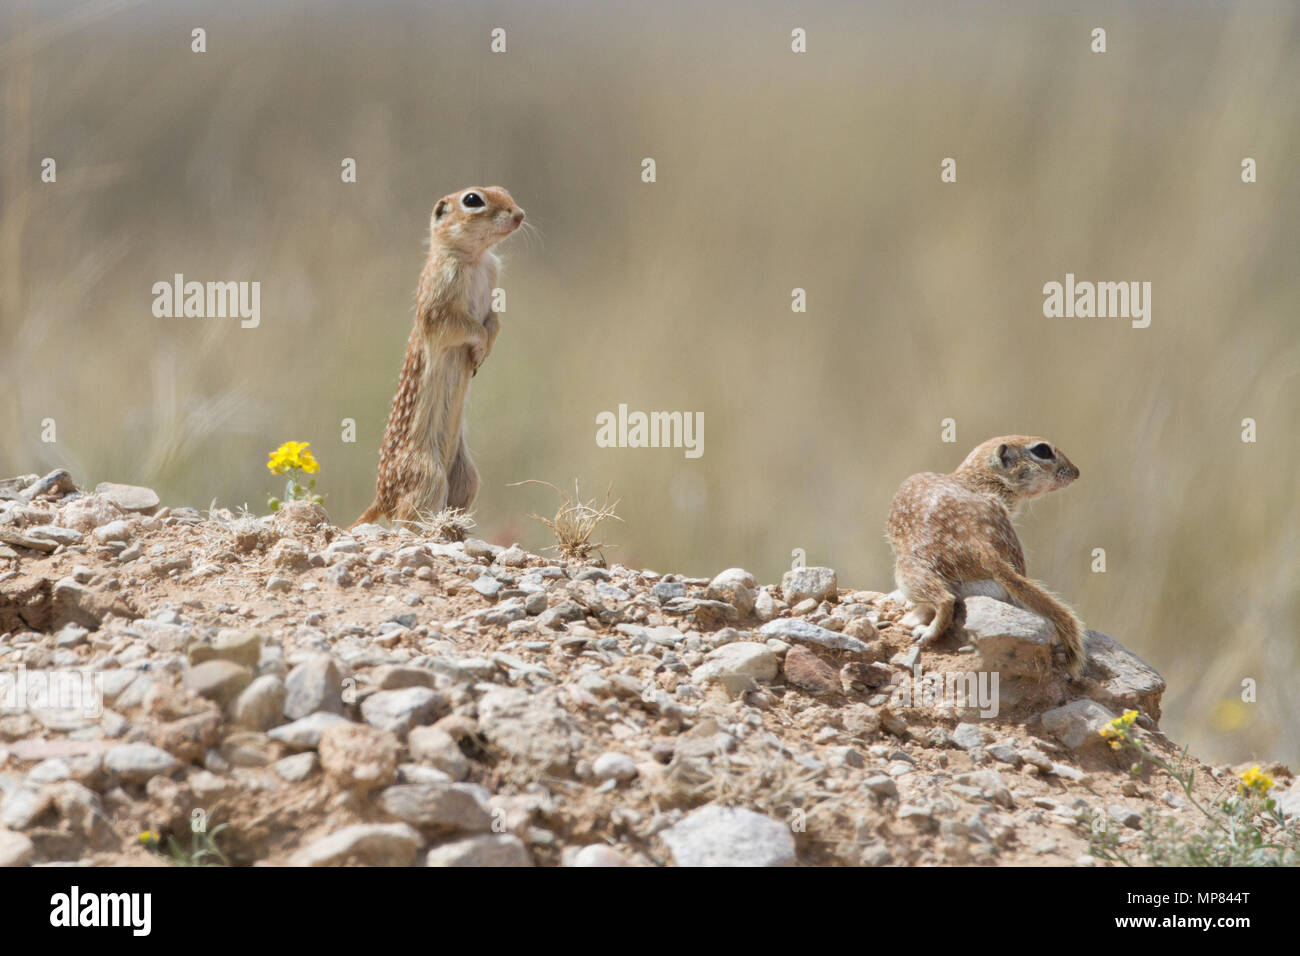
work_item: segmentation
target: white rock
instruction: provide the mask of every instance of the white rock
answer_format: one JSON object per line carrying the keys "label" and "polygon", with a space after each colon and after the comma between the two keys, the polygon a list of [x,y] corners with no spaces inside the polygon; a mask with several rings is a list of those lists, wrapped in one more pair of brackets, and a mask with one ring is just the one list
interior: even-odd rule
{"label": "white rock", "polygon": [[747,809],[708,805],[694,811],[659,835],[670,851],[676,865],[696,867],[793,866],[796,861],[796,846],[789,826]]}
{"label": "white rock", "polygon": [[[126,525],[121,520],[124,513],[116,504],[101,496],[92,494],[75,499],[60,508],[59,515],[59,523],[87,534],[111,523]],[[101,538],[96,534],[100,540],[115,540],[115,538],[106,536]]]}
{"label": "white rock", "polygon": [[286,679],[287,696],[284,708],[285,716],[291,720],[297,720],[319,711],[341,714],[343,709],[342,692],[342,672],[332,657],[326,654],[318,654],[293,668]]}
{"label": "white rock", "polygon": [[48,541],[66,545],[77,544],[82,541],[83,533],[77,530],[52,524],[27,528],[24,533],[30,538],[38,540]]}
{"label": "white rock", "polygon": [[1041,714],[1041,722],[1044,730],[1054,735],[1072,750],[1108,746],[1106,739],[1101,737],[1100,732],[1105,725],[1114,719],[1116,715],[1098,703],[1087,699],[1079,699]]}
{"label": "white rock", "polygon": [[111,541],[129,541],[131,536],[129,526],[125,520],[119,519],[110,521],[95,528],[92,536],[101,543]]}
{"label": "white rock", "polygon": [[273,763],[272,768],[281,778],[289,782],[300,782],[307,779],[319,766],[319,758],[313,750],[285,757]]}
{"label": "white rock", "polygon": [[1088,667],[1079,683],[1080,690],[1090,698],[1117,712],[1129,709],[1137,709],[1147,716],[1158,720],[1161,713],[1161,699],[1167,685],[1158,672],[1136,655],[1102,632],[1091,630],[1084,633],[1084,649]]}
{"label": "white rock", "polygon": [[1278,808],[1285,818],[1289,820],[1300,816],[1300,780],[1296,780],[1288,790],[1275,793],[1274,797]]}
{"label": "white rock", "polygon": [[871,649],[866,643],[853,637],[833,631],[799,618],[778,618],[768,622],[759,629],[759,635],[766,639],[775,637],[791,642],[797,642],[859,653],[868,653]]}
{"label": "white rock", "polygon": [[569,865],[576,867],[619,867],[631,865],[625,856],[617,850],[603,844],[593,844],[582,848],[573,858]]}
{"label": "white rock", "polygon": [[784,600],[791,606],[810,599],[819,602],[829,597],[834,597],[837,590],[837,579],[835,570],[825,567],[801,567],[785,572],[782,581],[782,589]]}
{"label": "white rock", "polygon": [[952,733],[952,739],[961,749],[968,750],[983,746],[985,742],[983,733],[978,726],[968,723],[959,723]]}
{"label": "white rock", "polygon": [[22,834],[6,829],[0,829],[0,867],[21,867],[29,864],[34,854],[34,846],[29,838]]}
{"label": "white rock", "polygon": [[1046,619],[1030,611],[986,597],[976,596],[965,599],[965,627],[980,654],[983,669],[1014,675],[1032,675],[1045,673],[1051,669],[1051,649],[1055,639],[1054,628]]}
{"label": "white rock", "polygon": [[106,482],[102,482],[96,486],[95,493],[110,501],[123,511],[150,512],[159,505],[160,499],[154,490],[144,487]]}
{"label": "white rock", "polygon": [[711,600],[725,601],[733,606],[744,616],[754,612],[758,582],[753,574],[741,568],[732,568],[723,571],[713,578],[706,591],[706,597]]}
{"label": "white rock", "polygon": [[47,788],[36,789],[28,787],[18,787],[8,791],[0,805],[0,826],[15,830],[27,829],[50,805],[53,793]]}
{"label": "white rock", "polygon": [[396,553],[396,560],[399,567],[418,568],[428,566],[433,566],[433,559],[426,548],[417,545],[403,548]]}
{"label": "white rock", "polygon": [[495,687],[485,692],[478,702],[479,728],[490,743],[516,758],[547,767],[556,772],[568,769],[575,753],[582,745],[583,737],[575,721],[557,701],[558,692],[551,688],[533,692],[511,687]]}
{"label": "white rock", "polygon": [[606,752],[597,758],[592,765],[592,772],[597,779],[622,781],[629,780],[636,776],[638,771],[635,763],[631,757],[625,754],[616,752]]}
{"label": "white rock", "polygon": [[408,866],[413,863],[425,840],[416,829],[405,823],[388,824],[361,824],[345,827],[295,852],[288,860],[289,866],[328,866],[353,861],[375,866]]}
{"label": "white rock", "polygon": [[263,675],[253,680],[238,696],[232,705],[231,712],[233,722],[241,726],[256,730],[267,730],[280,725],[283,720],[287,691],[283,682],[273,675]]}
{"label": "white rock", "polygon": [[340,715],[321,711],[268,731],[268,736],[284,743],[295,749],[307,750],[316,748],[325,729],[335,724],[350,722]]}
{"label": "white rock", "polygon": [[736,676],[746,676],[758,681],[772,681],[779,671],[779,662],[775,654],[764,643],[737,641],[715,649],[707,655],[704,663],[695,668],[691,675],[692,682],[701,684],[713,680]]}
{"label": "white rock", "polygon": [[464,780],[470,770],[470,761],[465,756],[454,739],[445,731],[437,727],[419,726],[410,731],[407,743],[412,759],[421,763],[425,763],[445,773],[454,780]]}
{"label": "white rock", "polygon": [[445,714],[450,707],[444,695],[426,687],[416,686],[396,690],[376,692],[365,698],[361,706],[362,717],[370,725],[380,729],[393,731],[404,737],[413,726],[430,723]]}
{"label": "white rock", "polygon": [[471,587],[480,594],[489,598],[493,597],[501,590],[502,586],[499,581],[487,574],[483,574],[471,583]]}
{"label": "white rock", "polygon": [[107,751],[104,758],[105,767],[117,775],[124,783],[142,783],[156,776],[170,773],[179,767],[178,761],[168,752],[152,745],[141,743],[129,743],[116,746]]}
{"label": "white rock", "polygon": [[493,819],[485,788],[459,783],[443,784],[402,784],[388,787],[380,794],[379,803],[382,809],[390,815],[424,829],[466,832],[486,832],[491,828]]}
{"label": "white rock", "polygon": [[527,849],[518,838],[510,834],[484,834],[433,848],[427,854],[426,865],[432,867],[531,867],[533,863]]}

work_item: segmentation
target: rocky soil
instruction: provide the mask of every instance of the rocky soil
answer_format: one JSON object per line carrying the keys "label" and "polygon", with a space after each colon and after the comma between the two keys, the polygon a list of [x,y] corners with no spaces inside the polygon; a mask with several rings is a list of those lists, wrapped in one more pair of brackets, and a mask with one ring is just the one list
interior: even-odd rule
{"label": "rocky soil", "polygon": [[[1163,680],[1106,634],[1088,632],[1089,670],[1077,681],[1062,678],[1046,621],[987,595],[967,598],[959,631],[922,652],[912,646],[901,596],[843,587],[831,568],[802,568],[765,587],[740,568],[699,579],[645,570],[566,563],[474,539],[451,543],[368,525],[347,534],[317,504],[293,503],[269,518],[163,507],[152,490],[110,483],[82,492],[64,471],[0,481],[0,865],[166,863],[139,839],[148,830],[190,848],[193,826],[207,827],[232,863],[281,865],[804,865],[971,864],[1090,865],[1087,830],[1096,813],[1135,838],[1145,809],[1195,818],[1161,775],[1133,776],[1097,732],[1113,715],[1135,707],[1151,747],[1172,758],[1181,750],[1158,730]],[[927,692],[973,672],[998,673],[997,713]],[[60,675],[94,691],[80,700],[42,698],[38,690]],[[1195,764],[1207,800],[1231,771]],[[1286,767],[1269,767],[1292,800],[1300,794]]]}

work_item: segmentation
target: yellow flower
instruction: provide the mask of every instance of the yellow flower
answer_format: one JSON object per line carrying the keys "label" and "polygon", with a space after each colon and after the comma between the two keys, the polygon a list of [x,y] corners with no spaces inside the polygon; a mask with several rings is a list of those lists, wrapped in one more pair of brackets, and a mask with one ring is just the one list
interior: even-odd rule
{"label": "yellow flower", "polygon": [[1256,765],[1240,775],[1242,781],[1241,790],[1252,789],[1264,794],[1275,786],[1275,780],[1268,774],[1264,772]]}
{"label": "yellow flower", "polygon": [[140,833],[138,839],[141,844],[148,845],[159,842],[160,836],[156,831],[147,830]]}
{"label": "yellow flower", "polygon": [[[1138,717],[1138,710],[1131,709],[1126,711],[1120,716],[1107,723],[1099,732],[1101,737],[1107,739],[1126,736],[1129,729]],[[1112,741],[1111,745],[1113,749],[1120,749],[1117,741]]]}
{"label": "yellow flower", "polygon": [[308,449],[309,443],[289,441],[283,444],[270,454],[267,466],[272,473],[279,474],[293,468],[298,468],[308,473],[314,473],[319,470],[319,466]]}

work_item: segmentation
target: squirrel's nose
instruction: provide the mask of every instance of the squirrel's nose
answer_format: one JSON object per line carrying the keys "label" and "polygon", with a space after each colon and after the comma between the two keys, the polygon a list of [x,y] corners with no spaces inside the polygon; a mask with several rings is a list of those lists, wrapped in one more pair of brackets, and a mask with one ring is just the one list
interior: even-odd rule
{"label": "squirrel's nose", "polygon": [[525,212],[521,209],[517,209],[513,215],[513,219],[516,224],[521,224],[525,217]]}

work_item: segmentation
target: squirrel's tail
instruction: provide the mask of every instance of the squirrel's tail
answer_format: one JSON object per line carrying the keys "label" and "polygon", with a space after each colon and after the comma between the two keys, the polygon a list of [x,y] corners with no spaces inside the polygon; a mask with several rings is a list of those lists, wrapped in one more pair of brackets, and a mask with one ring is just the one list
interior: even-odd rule
{"label": "squirrel's tail", "polygon": [[377,500],[365,510],[361,516],[348,527],[349,531],[362,524],[371,523],[384,516],[384,513]]}
{"label": "squirrel's tail", "polygon": [[1018,573],[1008,565],[999,568],[995,577],[1013,599],[1028,609],[1048,619],[1053,625],[1064,650],[1068,669],[1071,675],[1079,676],[1086,662],[1083,648],[1082,627],[1076,615],[1068,608],[1035,582]]}

